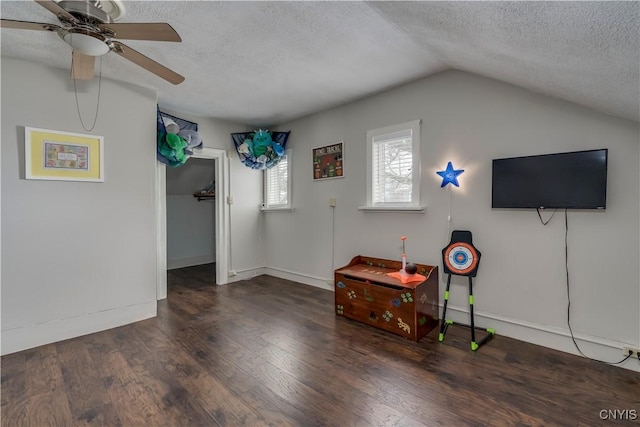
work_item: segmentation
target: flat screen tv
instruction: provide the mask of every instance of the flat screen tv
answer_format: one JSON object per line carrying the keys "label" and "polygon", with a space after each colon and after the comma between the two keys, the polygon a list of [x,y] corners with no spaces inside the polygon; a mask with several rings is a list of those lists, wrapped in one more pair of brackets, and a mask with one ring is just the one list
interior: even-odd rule
{"label": "flat screen tv", "polygon": [[492,208],[519,208],[606,209],[607,168],[608,149],[593,150],[509,158],[494,159],[492,167]]}

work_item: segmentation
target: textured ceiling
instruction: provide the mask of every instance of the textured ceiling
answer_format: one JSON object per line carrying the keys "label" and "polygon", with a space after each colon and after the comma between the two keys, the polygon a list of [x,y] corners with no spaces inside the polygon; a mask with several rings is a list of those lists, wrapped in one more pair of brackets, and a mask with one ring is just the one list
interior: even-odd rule
{"label": "textured ceiling", "polygon": [[[215,117],[257,126],[277,124],[357,99],[447,69],[459,69],[500,80],[614,115],[638,121],[640,116],[640,2],[283,2],[125,1],[126,15],[117,22],[169,22],[182,37],[183,43],[175,43],[123,40],[126,44],[187,77],[182,84],[174,86],[114,54],[103,56],[102,76],[156,88],[161,107],[207,117]],[[1,54],[68,69],[71,61],[71,49],[53,33],[25,30],[1,29]],[[31,0],[4,1],[0,2],[1,18],[57,23],[55,16]]]}

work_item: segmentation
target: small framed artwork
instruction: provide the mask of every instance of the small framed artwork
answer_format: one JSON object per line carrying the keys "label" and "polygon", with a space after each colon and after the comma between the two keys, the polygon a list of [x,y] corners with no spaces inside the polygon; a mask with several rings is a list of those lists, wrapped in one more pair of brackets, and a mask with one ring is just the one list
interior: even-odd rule
{"label": "small framed artwork", "polygon": [[104,138],[100,136],[57,131],[30,127],[25,127],[25,178],[37,180],[53,180],[76,181],[104,182]]}
{"label": "small framed artwork", "polygon": [[313,155],[313,180],[315,181],[319,180],[344,177],[344,140],[337,143],[312,149]]}

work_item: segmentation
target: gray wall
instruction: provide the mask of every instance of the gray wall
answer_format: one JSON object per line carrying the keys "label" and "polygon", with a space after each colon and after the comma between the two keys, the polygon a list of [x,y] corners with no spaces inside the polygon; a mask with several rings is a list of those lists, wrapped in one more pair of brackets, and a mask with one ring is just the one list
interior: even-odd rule
{"label": "gray wall", "polygon": [[166,170],[166,192],[168,196],[186,195],[191,196],[195,193],[206,188],[214,178],[215,166],[215,161],[207,159],[191,158],[183,165],[175,168],[169,166]]}
{"label": "gray wall", "polygon": [[[564,214],[559,211],[546,228],[540,224],[535,210],[491,210],[491,160],[495,158],[609,147],[608,202],[607,211],[569,211],[569,267],[571,276],[572,326],[584,348],[593,356],[619,360],[623,343],[638,347],[640,337],[639,224],[639,123],[603,115],[587,109],[492,80],[458,71],[448,71],[375,96],[279,126],[279,130],[291,130],[294,212],[266,214],[265,220],[268,273],[322,286],[332,279],[332,268],[344,265],[357,254],[396,259],[400,258],[400,235],[408,236],[406,248],[410,260],[441,266],[440,250],[449,242],[449,229],[470,229],[483,256],[474,291],[479,324],[497,328],[498,333],[575,353],[566,322],[567,303],[564,262]],[[426,214],[361,212],[356,209],[366,202],[365,131],[422,118],[421,141],[421,197],[427,208]],[[345,178],[312,183],[312,148],[345,140]],[[467,320],[466,280],[454,277],[450,305],[453,320]],[[459,178],[461,188],[440,188],[441,178],[434,172],[444,169],[448,161],[466,171]],[[338,198],[334,214],[329,206],[330,197]],[[335,214],[335,236],[332,232],[332,215]],[[445,283],[441,274],[441,294]]]}
{"label": "gray wall", "polygon": [[[156,236],[154,212],[155,128],[156,101],[154,90],[102,80],[99,116],[93,134],[104,136],[105,183],[25,180],[24,153],[24,126],[83,133],[76,110],[73,86],[66,70],[52,69],[4,57],[2,61],[2,134],[2,222],[1,226],[2,248],[2,354],[151,317],[156,314]],[[96,104],[97,80],[79,84],[81,112],[86,123],[92,121]]]}

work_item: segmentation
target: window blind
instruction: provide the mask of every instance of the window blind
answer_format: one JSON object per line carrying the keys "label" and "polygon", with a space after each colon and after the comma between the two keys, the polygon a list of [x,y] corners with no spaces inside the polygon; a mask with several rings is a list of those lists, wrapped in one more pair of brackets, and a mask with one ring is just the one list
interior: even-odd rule
{"label": "window blind", "polygon": [[412,166],[413,162],[412,143],[412,129],[408,129],[400,131],[376,136],[372,138],[372,203],[410,203],[412,199]]}
{"label": "window blind", "polygon": [[266,170],[267,177],[266,182],[266,207],[286,206],[288,203],[288,156],[285,154],[277,164],[271,168]]}

